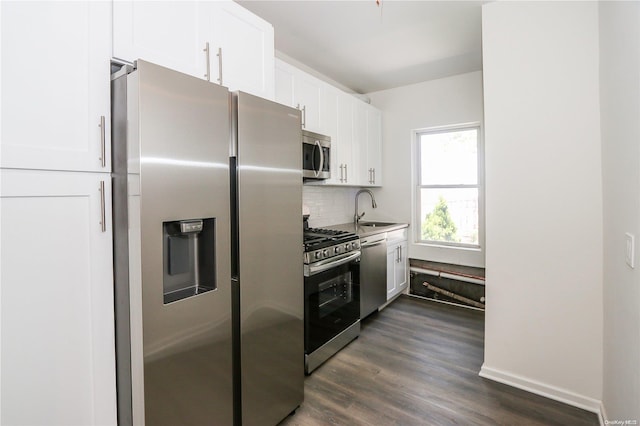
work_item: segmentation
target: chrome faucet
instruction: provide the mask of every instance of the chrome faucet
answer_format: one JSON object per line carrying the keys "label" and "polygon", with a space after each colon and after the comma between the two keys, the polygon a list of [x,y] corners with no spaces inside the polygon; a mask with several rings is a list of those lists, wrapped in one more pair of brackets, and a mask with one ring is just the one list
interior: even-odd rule
{"label": "chrome faucet", "polygon": [[357,228],[357,226],[361,217],[365,216],[365,211],[361,214],[358,213],[358,197],[362,192],[367,193],[370,195],[372,202],[372,208],[377,208],[377,204],[375,200],[375,198],[371,190],[367,189],[361,189],[356,193],[355,198],[355,205],[354,224]]}

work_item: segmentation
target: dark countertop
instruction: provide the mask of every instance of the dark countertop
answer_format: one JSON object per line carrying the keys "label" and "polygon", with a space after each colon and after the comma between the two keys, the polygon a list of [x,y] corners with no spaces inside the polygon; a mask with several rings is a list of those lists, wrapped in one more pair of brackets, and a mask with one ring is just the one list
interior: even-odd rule
{"label": "dark countertop", "polygon": [[[361,238],[382,233],[393,231],[405,228],[409,226],[407,223],[390,223],[387,225],[367,226],[358,225],[357,227],[352,222],[327,226],[322,228],[331,229],[351,232],[357,234]],[[365,223],[369,221],[363,220],[361,221]],[[375,220],[370,222],[376,222]]]}

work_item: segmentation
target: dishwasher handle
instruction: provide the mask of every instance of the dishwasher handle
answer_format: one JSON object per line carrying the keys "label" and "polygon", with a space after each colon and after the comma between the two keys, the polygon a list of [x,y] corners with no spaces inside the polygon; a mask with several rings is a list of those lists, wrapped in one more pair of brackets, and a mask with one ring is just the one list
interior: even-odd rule
{"label": "dishwasher handle", "polygon": [[387,234],[385,233],[375,235],[366,237],[361,239],[361,247],[364,248],[377,246],[383,244],[387,243]]}
{"label": "dishwasher handle", "polygon": [[386,240],[379,240],[373,242],[367,243],[360,244],[362,249],[374,247],[385,244],[386,242]]}

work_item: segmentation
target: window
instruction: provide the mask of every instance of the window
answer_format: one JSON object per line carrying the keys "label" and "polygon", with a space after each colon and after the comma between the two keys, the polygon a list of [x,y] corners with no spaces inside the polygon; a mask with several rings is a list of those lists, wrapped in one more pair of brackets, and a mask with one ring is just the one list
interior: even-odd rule
{"label": "window", "polygon": [[483,230],[481,229],[482,217],[482,192],[480,127],[476,125],[416,132],[418,158],[416,198],[417,230],[417,242],[421,243],[467,247],[479,247]]}

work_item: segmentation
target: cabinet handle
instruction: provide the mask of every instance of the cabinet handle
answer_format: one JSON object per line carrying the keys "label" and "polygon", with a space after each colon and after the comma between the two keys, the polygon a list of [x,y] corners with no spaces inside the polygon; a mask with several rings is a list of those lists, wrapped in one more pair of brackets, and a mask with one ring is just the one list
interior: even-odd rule
{"label": "cabinet handle", "polygon": [[219,59],[218,63],[219,65],[219,76],[218,80],[220,85],[223,85],[223,65],[222,60],[223,62],[222,53],[222,48],[220,47],[219,46],[217,55]]}
{"label": "cabinet handle", "polygon": [[340,179],[339,179],[342,184],[344,181],[343,172],[344,174],[344,165],[342,164],[339,166],[340,170]]}
{"label": "cabinet handle", "polygon": [[376,169],[374,168],[372,168],[372,176],[373,176],[372,180],[372,184],[375,184],[376,180]]}
{"label": "cabinet handle", "polygon": [[100,117],[99,129],[100,127],[100,156],[99,160],[101,163],[102,168],[106,168],[106,157],[105,153],[106,147],[106,140],[105,117],[104,115]]}
{"label": "cabinet handle", "polygon": [[209,42],[206,42],[205,47],[203,50],[205,52],[206,64],[206,72],[204,76],[205,79],[210,82],[210,47]]}
{"label": "cabinet handle", "polygon": [[100,220],[101,230],[103,233],[106,232],[106,219],[105,196],[105,181],[101,179],[99,188],[100,194]]}
{"label": "cabinet handle", "polygon": [[348,171],[347,164],[344,165],[345,175],[345,181],[343,182],[348,183]]}
{"label": "cabinet handle", "polygon": [[402,261],[403,256],[402,255],[402,246],[399,246],[399,263],[403,262]]}
{"label": "cabinet handle", "polygon": [[368,183],[372,184],[372,170],[370,167],[368,170],[369,177],[368,178]]}
{"label": "cabinet handle", "polygon": [[306,104],[302,109],[302,127],[306,128]]}

